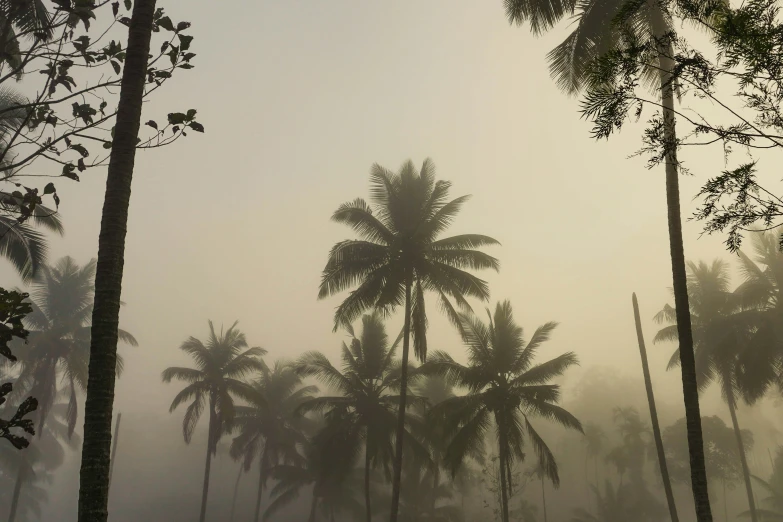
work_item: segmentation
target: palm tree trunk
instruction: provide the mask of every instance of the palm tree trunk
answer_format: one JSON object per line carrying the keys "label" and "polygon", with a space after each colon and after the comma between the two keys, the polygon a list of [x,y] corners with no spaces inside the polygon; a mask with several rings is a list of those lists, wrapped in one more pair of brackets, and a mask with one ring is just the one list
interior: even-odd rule
{"label": "palm tree trunk", "polygon": [[541,477],[542,495],[543,512],[544,518],[544,522],[547,522],[547,508],[545,492],[545,480],[543,475],[543,473]]}
{"label": "palm tree trunk", "polygon": [[13,493],[8,522],[14,522],[18,508],[18,504],[23,483],[24,479],[24,463],[22,463],[19,468],[14,488]]}
{"label": "palm tree trunk", "polygon": [[664,140],[667,146],[665,161],[668,222],[672,270],[684,401],[686,416],[687,435],[690,459],[692,489],[695,505],[697,522],[712,522],[706,473],[693,341],[687,286],[687,280],[681,221],[674,107],[674,86],[672,81],[673,57],[673,47],[667,36],[668,31],[660,9],[654,9],[654,32],[659,41],[659,74],[663,112]]}
{"label": "palm tree trunk", "polygon": [[78,514],[78,522],[106,522],[108,517],[108,479],[110,463],[111,428],[116,372],[116,356],[125,242],[132,176],[140,121],[150,43],[156,0],[135,0],[129,31],[129,36],[119,99],[114,138],[107,178],[106,189],[99,239],[91,333],[89,372],[86,400]]}
{"label": "palm tree trunk", "polygon": [[110,460],[110,464],[108,484],[109,490],[110,490],[117,450],[119,437],[118,438],[121,419],[121,413],[118,413],[115,425],[112,450]]}
{"label": "palm tree trunk", "polygon": [[265,476],[265,470],[263,464],[263,456],[260,460],[259,483],[257,493],[256,505],[255,506],[254,522],[258,522],[260,518],[260,510],[263,491],[264,480]]}
{"label": "palm tree trunk", "polygon": [[758,522],[757,514],[748,464],[740,428],[736,414],[736,407],[734,397],[728,394],[728,402],[730,414],[739,454],[748,501],[751,520],[753,522]]}
{"label": "palm tree trunk", "polygon": [[216,429],[216,417],[214,408],[215,404],[214,397],[212,395],[209,401],[210,416],[208,430],[208,439],[204,478],[203,483],[202,495],[199,522],[203,522],[205,521],[211,466],[211,462],[213,451],[213,446]]}
{"label": "palm tree trunk", "polygon": [[411,317],[411,298],[412,274],[408,274],[406,282],[406,292],[403,347],[401,377],[400,399],[397,422],[396,447],[392,495],[392,500],[390,516],[390,522],[397,522],[398,518],[402,466],[403,460],[403,441],[404,437],[408,372],[408,365],[410,341]]}
{"label": "palm tree trunk", "polygon": [[244,465],[240,464],[239,470],[235,484],[232,500],[229,522],[233,522],[235,515],[236,499],[237,501],[239,483],[243,473],[243,466]]}
{"label": "palm tree trunk", "polygon": [[508,494],[509,488],[507,472],[507,454],[508,450],[507,441],[505,436],[504,423],[496,417],[496,423],[499,434],[499,463],[501,482],[501,506],[502,522],[509,522],[509,503]]}
{"label": "palm tree trunk", "polygon": [[370,452],[368,447],[366,447],[365,456],[364,484],[364,488],[366,513],[366,522],[372,522],[371,502],[370,495],[370,467],[371,461],[370,456]]}
{"label": "palm tree trunk", "polygon": [[313,497],[311,503],[311,507],[309,516],[308,521],[311,522],[315,522],[316,518],[317,496],[316,497],[315,492],[314,490]]}
{"label": "palm tree trunk", "polygon": [[728,522],[727,500],[726,495],[726,485],[725,478],[722,478],[723,496],[724,518],[725,521]]}
{"label": "palm tree trunk", "polygon": [[637,298],[635,293],[633,293],[632,299],[637,336],[649,408],[651,420],[658,458],[663,484],[670,513],[671,522],[679,522],[666,460],[657,413],[648,362],[644,338],[643,335]]}

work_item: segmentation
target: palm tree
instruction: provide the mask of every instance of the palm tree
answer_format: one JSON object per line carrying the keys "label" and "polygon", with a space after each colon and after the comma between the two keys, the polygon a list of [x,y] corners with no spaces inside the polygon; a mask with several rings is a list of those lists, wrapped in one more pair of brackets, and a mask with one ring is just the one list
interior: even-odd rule
{"label": "palm tree", "polygon": [[[763,517],[764,522],[783,522],[783,449],[779,448],[774,462],[772,472],[768,480],[764,480],[754,475],[753,478],[764,490],[769,495],[760,502],[765,507],[757,510],[758,514]],[[744,512],[739,515],[749,517],[749,512]]]}
{"label": "palm tree", "polygon": [[[2,56],[0,62],[7,62],[12,69],[17,70],[22,67],[22,58],[18,41],[20,37],[32,37],[43,40],[48,40],[52,37],[54,28],[50,14],[42,0],[24,0],[20,1],[6,1],[0,3],[0,49]],[[19,69],[17,76],[21,73]]]}
{"label": "palm tree", "polygon": [[[297,363],[298,372],[304,376],[313,376],[337,391],[340,395],[313,398],[303,403],[300,408],[301,412],[325,413],[331,425],[331,433],[346,441],[351,441],[354,450],[364,442],[365,451],[364,478],[365,515],[367,522],[371,522],[372,516],[370,492],[370,475],[373,468],[383,467],[388,475],[389,465],[393,459],[391,451],[396,425],[395,407],[400,403],[401,370],[399,361],[395,357],[400,338],[390,346],[382,319],[378,313],[362,316],[362,333],[357,338],[351,325],[345,326],[351,338],[350,346],[342,342],[342,371],[335,368],[321,352],[309,352],[303,355]],[[413,419],[408,418],[409,428],[406,432],[406,438],[418,461],[428,460],[427,451],[418,440],[410,435],[410,423]]]}
{"label": "palm tree", "polygon": [[463,310],[471,309],[465,297],[489,299],[488,283],[468,273],[465,269],[499,269],[497,259],[475,249],[499,243],[488,236],[470,234],[438,239],[453,220],[468,196],[448,201],[449,181],[435,181],[434,166],[430,160],[425,160],[419,173],[410,161],[404,164],[399,173],[394,173],[376,164],[370,169],[371,193],[374,208],[360,198],[341,205],[331,219],[352,227],[362,239],[342,241],[332,248],[322,277],[319,298],[324,298],[358,285],[335,311],[335,326],[350,324],[366,310],[373,307],[386,314],[401,306],[405,306],[402,361],[401,388],[397,424],[391,516],[391,522],[397,522],[403,451],[410,338],[412,333],[415,354],[422,361],[426,360],[427,350],[426,331],[425,290],[437,294],[442,309],[455,325],[459,324],[458,312],[450,298]]}
{"label": "palm tree", "polygon": [[206,510],[212,456],[216,453],[219,439],[233,424],[235,416],[234,398],[241,398],[251,402],[256,398],[248,385],[241,380],[253,372],[262,371],[264,364],[260,359],[267,351],[258,347],[249,348],[244,334],[236,328],[237,322],[224,332],[216,333],[213,324],[209,321],[210,334],[206,344],[193,337],[187,339],[179,348],[194,359],[197,368],[169,367],[162,374],[163,382],[178,380],[188,384],[174,398],[170,407],[170,413],[186,402],[191,401],[186,410],[183,420],[183,436],[186,443],[190,443],[195,428],[206,404],[209,413],[208,438],[200,517],[200,521],[204,522]]}
{"label": "palm tree", "polygon": [[[14,349],[21,367],[19,378],[14,391],[15,397],[30,393],[38,399],[37,419],[39,436],[43,433],[43,427],[58,392],[58,377],[64,384],[69,400],[67,421],[70,435],[74,433],[78,412],[77,391],[86,389],[89,354],[93,291],[94,293],[95,259],[80,267],[73,258],[65,256],[52,266],[43,266],[34,281],[31,296],[32,312],[25,317],[24,322],[30,333],[26,343],[19,343]],[[132,346],[138,346],[136,339],[129,333],[120,329],[118,333],[119,339]],[[118,355],[116,359],[116,373],[121,374],[123,359]]]}
{"label": "palm tree", "polygon": [[316,436],[316,440],[304,447],[304,466],[285,464],[276,465],[271,470],[271,476],[276,482],[270,493],[272,501],[265,510],[263,520],[266,521],[296,500],[304,489],[312,488],[312,497],[309,511],[308,522],[315,522],[319,512],[333,519],[337,514],[347,513],[355,519],[360,519],[363,506],[353,493],[361,489],[359,474],[346,472],[347,462],[341,459],[345,454],[345,450],[333,452],[334,446],[323,447]]}
{"label": "palm tree", "polygon": [[640,316],[639,308],[636,295],[634,292],[632,299],[637,337],[642,365],[649,410],[651,419],[654,438],[661,476],[667,500],[671,522],[679,522],[676,506],[673,495],[661,434],[650,374]]}
{"label": "palm tree", "polygon": [[115,375],[124,254],[131,186],[147,72],[147,66],[155,12],[156,0],[134,0],[131,18],[111,153],[107,176],[106,189],[99,238],[89,364],[88,391],[85,405],[84,438],[80,476],[78,522],[106,522],[108,515],[108,485]]}
{"label": "palm tree", "polygon": [[242,459],[242,470],[249,471],[257,458],[259,465],[259,481],[255,509],[254,522],[259,521],[263,488],[269,477],[270,468],[279,464],[301,464],[302,459],[296,448],[306,442],[305,436],[308,429],[308,419],[297,414],[298,408],[319,390],[314,386],[302,386],[302,381],[292,365],[278,360],[271,369],[264,368],[261,375],[252,385],[252,389],[246,394],[247,406],[236,406],[234,419],[232,427],[239,432],[232,442],[230,452],[233,458]]}
{"label": "palm tree", "polygon": [[[663,115],[663,142],[668,144],[664,159],[669,239],[679,341],[682,352],[682,373],[683,395],[688,423],[688,440],[692,457],[692,486],[698,522],[712,522],[704,461],[696,367],[689,313],[688,292],[680,207],[677,150],[672,144],[677,144],[674,105],[674,55],[671,37],[672,22],[668,13],[661,3],[655,1],[637,2],[630,11],[626,0],[504,0],[508,21],[520,25],[529,20],[533,33],[540,34],[552,28],[565,17],[573,17],[575,28],[562,43],[548,54],[551,72],[560,87],[571,95],[586,87],[590,65],[599,57],[619,45],[625,31],[633,32],[642,42],[653,38],[657,48],[658,64],[652,64],[645,72],[648,81],[661,90],[661,104]],[[626,23],[620,28],[613,22],[623,9]]]}
{"label": "palm tree", "polygon": [[462,509],[452,503],[454,494],[452,485],[444,483],[435,483],[436,472],[432,469],[425,468],[406,462],[406,468],[403,478],[403,486],[401,490],[400,511],[400,518],[408,522],[462,522],[465,517]]}
{"label": "palm tree", "polygon": [[[717,259],[711,265],[688,262],[688,283],[690,299],[690,314],[694,334],[697,376],[700,387],[705,388],[712,380],[717,380],[723,397],[728,405],[740,458],[752,521],[756,522],[755,505],[748,465],[736,412],[738,395],[742,392],[738,387],[738,359],[753,330],[742,315],[743,305],[740,295],[729,291],[730,278],[727,264]],[[667,305],[656,316],[656,322],[670,324],[658,332],[653,342],[677,340],[677,315],[671,306]],[[680,361],[680,349],[674,351],[668,367],[674,368]]]}
{"label": "palm tree", "polygon": [[468,350],[469,366],[458,363],[446,352],[436,352],[428,364],[431,371],[445,375],[457,385],[468,389],[469,394],[445,400],[437,408],[448,443],[445,455],[445,463],[452,473],[456,472],[467,456],[480,452],[492,420],[496,426],[500,463],[502,521],[509,522],[508,502],[510,473],[514,460],[523,458],[522,450],[525,434],[535,450],[540,464],[555,487],[559,486],[558,466],[549,447],[530,422],[530,417],[538,416],[555,421],[566,427],[582,432],[582,426],[576,418],[557,404],[560,398],[560,386],[548,383],[578,362],[572,351],[535,366],[533,362],[540,345],[548,340],[557,323],[551,322],[539,327],[527,343],[523,340],[523,329],[514,321],[511,304],[507,301],[497,304],[494,316],[487,310],[489,321],[486,325],[471,314],[462,314],[460,331]]}

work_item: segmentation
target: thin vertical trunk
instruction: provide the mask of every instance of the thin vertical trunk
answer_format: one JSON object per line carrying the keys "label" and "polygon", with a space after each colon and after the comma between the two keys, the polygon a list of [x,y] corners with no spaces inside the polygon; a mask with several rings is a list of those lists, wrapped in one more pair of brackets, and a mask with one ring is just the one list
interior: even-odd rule
{"label": "thin vertical trunk", "polygon": [[147,66],[156,0],[135,0],[129,28],[129,37],[120,92],[112,151],[107,175],[106,190],[99,239],[92,320],[88,383],[85,407],[84,436],[80,480],[78,522],[106,522],[108,518],[108,480],[110,465],[111,428],[116,372],[116,357],[125,242],[131,186],[146,77]]}
{"label": "thin vertical trunk", "polygon": [[314,490],[313,495],[313,497],[311,503],[311,507],[309,516],[308,521],[311,522],[315,522],[316,519],[317,497]]}
{"label": "thin vertical trunk", "polygon": [[241,478],[244,470],[242,464],[240,464],[239,470],[236,481],[235,480],[235,485],[232,498],[232,502],[230,514],[229,522],[234,522],[236,502],[238,494],[238,489]]}
{"label": "thin vertical trunk", "polygon": [[411,298],[412,274],[408,274],[406,282],[404,332],[402,362],[400,387],[400,399],[397,422],[396,447],[392,495],[392,501],[390,515],[390,522],[397,522],[398,518],[402,468],[403,458],[403,443],[405,428],[406,398],[407,394],[408,365],[410,342],[411,316]]}
{"label": "thin vertical trunk", "polygon": [[112,477],[115,464],[116,455],[118,444],[119,436],[118,438],[121,419],[121,413],[118,413],[115,425],[112,450],[110,460],[110,464],[108,486],[110,491]]}
{"label": "thin vertical trunk", "polygon": [[725,478],[722,478],[723,496],[724,518],[725,522],[728,522],[727,499],[726,494],[726,485]]}
{"label": "thin vertical trunk", "polygon": [[680,205],[674,106],[674,86],[672,81],[673,51],[671,41],[662,41],[667,38],[668,29],[660,9],[656,7],[654,11],[655,20],[653,30],[657,38],[661,39],[659,46],[659,74],[663,112],[664,140],[667,148],[665,159],[666,189],[671,260],[683,390],[691,473],[691,479],[697,522],[712,522],[712,518],[706,473],[693,341],[687,284]]}
{"label": "thin vertical trunk", "polygon": [[366,447],[365,456],[364,491],[365,498],[366,518],[366,522],[372,522],[371,502],[370,495],[370,467],[371,463],[369,447]]}
{"label": "thin vertical trunk", "polygon": [[509,503],[508,494],[509,488],[507,472],[507,441],[505,436],[505,432],[503,428],[504,424],[501,420],[496,417],[496,422],[499,435],[499,463],[501,482],[501,508],[502,522],[509,522]]}
{"label": "thin vertical trunk", "polygon": [[751,522],[756,522],[758,520],[749,469],[748,465],[740,428],[736,414],[736,407],[734,397],[730,395],[728,397],[728,404],[734,432],[738,447],[738,451],[742,468],[746,492],[748,500]]}
{"label": "thin vertical trunk", "polygon": [[542,474],[541,478],[542,496],[543,512],[544,518],[544,522],[547,522],[547,508],[545,492],[545,484],[544,475]]}
{"label": "thin vertical trunk", "polygon": [[263,453],[259,459],[259,481],[256,501],[254,518],[254,522],[258,522],[260,519],[261,509],[260,511],[265,475],[265,471],[263,463],[264,462]]}
{"label": "thin vertical trunk", "polygon": [[215,405],[214,397],[211,395],[209,404],[210,416],[208,431],[208,439],[206,459],[200,512],[200,522],[204,522],[205,520],[211,465],[211,461],[213,453],[213,447],[216,442],[214,439],[216,432],[216,417],[214,409]]}
{"label": "thin vertical trunk", "polygon": [[637,336],[646,390],[657,454],[664,488],[670,514],[671,522],[679,522],[678,516],[670,479],[663,445],[649,368],[645,344],[643,335],[637,298],[634,292],[632,299]]}
{"label": "thin vertical trunk", "polygon": [[18,508],[18,504],[23,483],[24,479],[24,468],[25,464],[21,463],[17,474],[17,478],[14,487],[8,522],[14,522]]}

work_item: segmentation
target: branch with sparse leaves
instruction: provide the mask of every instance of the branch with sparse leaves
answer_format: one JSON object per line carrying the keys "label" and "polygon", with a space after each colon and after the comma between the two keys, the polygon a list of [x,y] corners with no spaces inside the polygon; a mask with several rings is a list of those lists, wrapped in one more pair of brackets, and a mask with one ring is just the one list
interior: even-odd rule
{"label": "branch with sparse leaves", "polygon": [[[132,9],[132,0],[97,2],[93,0],[52,0],[56,7],[47,20],[27,23],[26,13],[13,12],[13,2],[0,4],[0,182],[13,183],[15,189],[0,192],[0,213],[15,216],[21,224],[30,217],[46,196],[51,198],[57,210],[60,202],[54,182],[49,182],[42,188],[21,183],[21,177],[62,177],[78,181],[80,173],[92,168],[105,167],[109,161],[114,132],[114,123],[125,54],[124,43],[130,19],[120,11]],[[158,39],[148,65],[145,99],[149,98],[178,72],[193,69],[192,35],[187,34],[190,22],[173,22],[159,7],[154,16],[154,34]],[[156,120],[148,120],[143,128],[148,130],[138,139],[138,148],[145,149],[166,146],[188,135],[189,131],[204,132],[204,126],[197,121],[195,109],[171,112]],[[34,94],[26,96],[19,94],[14,84],[21,76]]]}
{"label": "branch with sparse leaves", "polygon": [[[16,361],[16,357],[11,352],[9,345],[14,339],[26,340],[29,333],[23,326],[22,319],[33,310],[26,294],[0,288],[0,355],[12,362]],[[19,430],[31,436],[35,434],[33,421],[25,417],[37,409],[38,403],[34,397],[28,397],[17,407],[16,411],[10,419],[0,419],[0,438],[5,439],[18,449],[25,449],[29,444],[29,439],[19,434]],[[6,403],[6,397],[13,391],[13,384],[5,383],[0,386],[0,406]]]}
{"label": "branch with sparse leaves", "polygon": [[[652,111],[643,133],[642,146],[635,154],[648,157],[648,167],[656,166],[668,158],[677,158],[679,151],[687,147],[719,146],[725,162],[728,166],[735,148],[743,151],[751,158],[710,178],[696,195],[702,202],[693,217],[704,222],[704,233],[727,232],[726,246],[733,252],[740,247],[744,232],[762,226],[768,230],[783,224],[783,199],[757,181],[757,168],[762,160],[760,153],[767,149],[783,148],[783,113],[780,108],[783,97],[783,26],[779,19],[780,9],[777,0],[749,0],[734,10],[721,0],[666,0],[660,4],[666,15],[708,31],[711,42],[707,49],[694,48],[686,37],[673,31],[657,38],[634,31],[629,13],[644,6],[642,2],[631,1],[613,21],[619,37],[614,47],[593,61],[588,69],[588,86],[582,100],[581,114],[593,123],[593,136],[597,139],[608,138],[630,120],[639,120],[646,111]],[[656,71],[669,60],[673,65],[670,72],[680,103],[675,110],[680,136],[675,140],[666,140],[660,101],[656,94],[643,86],[642,77],[650,71]],[[673,50],[667,60],[659,60],[662,49]],[[680,171],[689,171],[678,161]]]}

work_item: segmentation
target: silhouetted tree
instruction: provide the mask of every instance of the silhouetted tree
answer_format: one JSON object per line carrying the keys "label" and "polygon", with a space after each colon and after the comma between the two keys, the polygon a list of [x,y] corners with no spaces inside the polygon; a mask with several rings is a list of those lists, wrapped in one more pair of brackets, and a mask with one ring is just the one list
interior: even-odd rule
{"label": "silhouetted tree", "polygon": [[363,239],[338,242],[332,249],[322,277],[318,298],[326,297],[358,285],[335,311],[335,330],[341,325],[350,324],[366,310],[373,307],[388,314],[400,306],[405,306],[400,399],[398,413],[391,515],[390,522],[397,522],[400,484],[402,467],[410,338],[413,334],[415,355],[423,362],[427,356],[425,290],[437,294],[441,307],[452,322],[458,325],[458,312],[450,298],[463,310],[471,309],[465,297],[469,296],[485,300],[490,296],[487,284],[464,269],[499,269],[497,259],[475,249],[483,246],[497,244],[497,240],[481,235],[462,235],[441,239],[437,239],[449,226],[468,197],[464,196],[448,202],[449,182],[435,180],[434,166],[430,160],[425,160],[419,173],[409,160],[397,174],[377,165],[373,166],[370,176],[373,207],[361,199],[342,204],[331,219],[352,227]]}
{"label": "silhouetted tree", "polygon": [[219,439],[226,430],[233,425],[235,414],[234,398],[241,398],[252,402],[255,397],[250,387],[241,379],[264,368],[264,363],[259,359],[267,352],[259,347],[249,348],[244,334],[236,328],[236,321],[227,331],[216,334],[213,324],[209,321],[210,334],[206,344],[191,336],[179,348],[194,359],[197,368],[171,367],[163,371],[162,378],[165,383],[174,380],[182,381],[188,384],[174,398],[170,407],[170,413],[185,402],[191,401],[186,410],[183,422],[183,434],[185,442],[190,443],[194,429],[206,405],[209,416],[207,449],[200,515],[200,521],[204,522],[206,510],[212,456],[216,453]]}
{"label": "silhouetted tree", "polygon": [[548,339],[557,324],[550,322],[538,328],[528,342],[524,341],[522,328],[514,321],[511,304],[507,301],[497,304],[494,316],[487,310],[489,320],[487,325],[471,314],[461,314],[460,332],[468,351],[468,366],[460,364],[445,352],[435,352],[426,369],[446,376],[457,385],[468,389],[469,394],[444,400],[435,408],[441,417],[448,444],[445,455],[445,464],[454,474],[469,455],[480,453],[493,420],[497,431],[501,485],[502,521],[509,522],[508,497],[508,479],[513,461],[524,457],[522,449],[526,434],[546,475],[557,488],[560,481],[557,464],[549,447],[530,422],[530,417],[539,416],[559,423],[568,428],[582,431],[582,426],[576,418],[557,404],[560,398],[560,387],[548,382],[561,375],[571,366],[577,364],[577,357],[571,351],[542,364],[533,364],[538,348]]}
{"label": "silhouetted tree", "polygon": [[[562,43],[548,54],[551,72],[560,88],[572,95],[587,89],[586,101],[583,105],[583,114],[592,120],[604,115],[598,112],[590,95],[599,96],[601,89],[621,82],[621,75],[602,78],[598,72],[591,76],[596,60],[616,50],[622,42],[649,41],[651,48],[638,72],[639,81],[660,91],[660,101],[653,102],[663,113],[656,117],[655,133],[646,136],[670,145],[657,158],[655,164],[664,163],[669,237],[675,303],[678,314],[679,341],[683,353],[682,372],[683,394],[689,426],[689,443],[692,455],[693,491],[698,522],[712,522],[704,464],[698,393],[692,335],[688,313],[689,308],[680,206],[674,92],[677,86],[672,38],[672,17],[662,2],[615,0],[604,1],[588,0],[577,2],[570,0],[504,0],[509,21],[520,25],[528,20],[534,33],[539,34],[550,29],[566,17],[572,17],[575,27]],[[608,137],[610,132],[600,130],[593,133],[596,138]],[[618,19],[625,23],[620,27],[617,23]]]}
{"label": "silhouetted tree", "polygon": [[[729,290],[730,280],[728,265],[718,259],[711,264],[688,262],[688,284],[690,296],[690,313],[694,334],[698,384],[703,388],[714,380],[718,382],[722,395],[728,406],[735,434],[739,458],[742,465],[747,497],[753,521],[757,520],[749,470],[741,436],[741,432],[736,413],[737,401],[741,391],[738,387],[738,359],[748,341],[752,329],[739,313],[744,309],[740,296]],[[660,323],[675,323],[660,330],[653,342],[677,341],[676,323],[678,319],[673,308],[668,305],[655,318]],[[680,352],[678,348],[670,359],[669,368],[676,367],[680,361]]]}
{"label": "silhouetted tree", "polygon": [[[38,399],[39,405],[37,422],[39,435],[43,433],[42,429],[58,392],[58,379],[65,385],[64,389],[68,396],[68,422],[69,433],[73,433],[76,425],[78,412],[77,390],[85,391],[87,383],[93,294],[94,290],[95,259],[80,267],[73,258],[66,256],[57,261],[54,265],[41,267],[33,285],[31,297],[32,312],[26,316],[24,321],[30,331],[27,343],[16,348],[21,369],[18,381],[18,393],[30,393]],[[126,331],[118,329],[118,338],[131,346],[138,346],[136,339]],[[124,359],[118,355],[116,359],[115,372],[121,374]]]}
{"label": "silhouetted tree", "polygon": [[630,496],[627,491],[628,485],[621,485],[616,488],[607,479],[603,495],[596,486],[592,488],[596,499],[596,503],[597,507],[594,515],[581,508],[575,510],[571,522],[626,522],[630,520],[636,520],[635,516],[634,507]]}
{"label": "silhouetted tree", "polygon": [[[313,376],[340,394],[335,396],[323,396],[311,399],[303,403],[299,411],[323,413],[330,424],[329,433],[344,440],[355,451],[364,444],[365,451],[364,476],[365,515],[367,522],[371,522],[372,516],[370,492],[370,475],[373,468],[383,467],[389,476],[389,467],[395,457],[391,452],[396,426],[395,410],[400,401],[401,371],[400,362],[395,356],[400,337],[390,347],[381,315],[375,314],[362,316],[362,332],[358,338],[349,324],[346,328],[351,337],[350,347],[343,341],[342,348],[342,371],[335,368],[321,352],[308,352],[299,359],[297,366],[299,373],[306,376]],[[406,430],[406,438],[418,461],[430,459],[425,448]]]}
{"label": "silhouetted tree", "polygon": [[[778,448],[771,475],[768,480],[764,480],[754,474],[753,479],[760,485],[767,495],[761,502],[762,507],[756,510],[765,522],[783,522],[783,448]],[[739,515],[745,517],[749,516],[749,512],[744,512]]]}
{"label": "silhouetted tree", "polygon": [[298,408],[312,397],[319,390],[314,386],[302,386],[301,378],[297,374],[293,366],[277,360],[272,369],[264,368],[260,376],[244,396],[248,406],[236,406],[232,428],[239,432],[231,443],[231,456],[242,460],[243,469],[248,472],[257,459],[259,466],[259,480],[255,506],[254,522],[259,522],[261,501],[264,486],[269,478],[270,469],[278,464],[301,465],[303,460],[297,449],[306,443],[307,430],[312,428],[307,418],[297,414]]}

